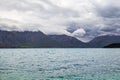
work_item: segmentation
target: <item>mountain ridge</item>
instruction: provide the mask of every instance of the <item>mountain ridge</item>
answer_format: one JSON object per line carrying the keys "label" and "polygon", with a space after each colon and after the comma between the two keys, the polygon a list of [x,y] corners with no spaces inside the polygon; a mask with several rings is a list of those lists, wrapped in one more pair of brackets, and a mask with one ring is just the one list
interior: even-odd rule
{"label": "mountain ridge", "polygon": [[65,35],[45,35],[43,32],[39,31],[32,32],[30,31],[23,31],[25,32],[17,31],[6,31],[0,30],[0,48],[101,48],[108,45],[115,43],[120,43],[120,36],[111,36],[105,35],[107,36],[101,36],[97,37],[91,41],[87,43],[85,43],[73,37]]}
{"label": "mountain ridge", "polygon": [[110,44],[116,43],[120,43],[120,36],[114,35],[106,35],[102,36],[99,36],[95,38],[89,42],[87,43],[89,47],[94,48],[100,48],[106,46]]}

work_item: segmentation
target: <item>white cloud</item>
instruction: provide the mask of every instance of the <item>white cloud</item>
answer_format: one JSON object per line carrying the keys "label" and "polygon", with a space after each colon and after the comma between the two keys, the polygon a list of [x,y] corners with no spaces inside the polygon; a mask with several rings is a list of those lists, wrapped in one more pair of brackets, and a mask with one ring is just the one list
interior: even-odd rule
{"label": "white cloud", "polygon": [[[72,35],[77,33],[77,38],[79,37],[81,40],[81,34],[84,39],[86,39],[86,38],[90,40],[95,37],[100,35],[108,33],[104,31],[109,31],[109,33],[114,34],[119,34],[118,30],[120,27],[120,23],[119,25],[120,19],[120,0],[115,1],[111,0],[67,0],[10,0],[0,0],[0,28],[5,30],[22,30],[22,31],[26,30],[35,31],[40,30],[47,34],[63,34]],[[70,28],[70,29],[74,29],[71,31],[75,33],[72,33],[66,30]],[[114,27],[115,29],[112,28]]]}
{"label": "white cloud", "polygon": [[78,37],[76,36],[83,37],[86,33],[87,32],[83,29],[78,29],[72,33],[72,35]]}

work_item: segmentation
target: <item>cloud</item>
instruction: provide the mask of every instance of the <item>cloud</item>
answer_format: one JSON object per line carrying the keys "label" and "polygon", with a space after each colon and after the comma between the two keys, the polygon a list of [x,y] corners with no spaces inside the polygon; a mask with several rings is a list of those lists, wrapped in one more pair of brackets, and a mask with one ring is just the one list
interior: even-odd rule
{"label": "cloud", "polygon": [[120,2],[119,0],[115,1],[111,0],[69,0],[11,0],[13,1],[7,0],[0,0],[0,29],[7,30],[17,30],[22,31],[26,30],[33,31],[38,31],[38,30],[42,31],[46,34],[54,34],[61,35],[59,34],[73,35],[74,33],[74,37],[76,37],[80,39],[88,41],[96,37],[105,34],[103,35],[112,34],[119,35],[120,33],[119,31],[120,27]]}
{"label": "cloud", "polygon": [[77,37],[78,35],[80,37],[81,35],[81,37],[85,35],[86,33],[87,32],[83,29],[78,29],[72,33],[72,35]]}
{"label": "cloud", "polygon": [[83,29],[82,28],[78,29],[72,33],[72,36],[76,37],[76,38],[81,40],[81,41],[85,42],[87,41],[83,38],[86,33],[87,32]]}

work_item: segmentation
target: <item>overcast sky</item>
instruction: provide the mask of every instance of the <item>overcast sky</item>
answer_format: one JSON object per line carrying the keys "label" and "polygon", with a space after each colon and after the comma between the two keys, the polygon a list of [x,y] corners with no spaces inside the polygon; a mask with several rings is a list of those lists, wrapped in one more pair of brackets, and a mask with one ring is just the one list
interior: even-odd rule
{"label": "overcast sky", "polygon": [[102,35],[119,35],[120,33],[120,0],[0,0],[0,28],[4,30],[16,30],[23,31],[27,30],[31,31],[35,31],[39,30],[44,32],[46,34],[64,34],[76,37],[83,41],[87,41],[92,39],[95,37]]}

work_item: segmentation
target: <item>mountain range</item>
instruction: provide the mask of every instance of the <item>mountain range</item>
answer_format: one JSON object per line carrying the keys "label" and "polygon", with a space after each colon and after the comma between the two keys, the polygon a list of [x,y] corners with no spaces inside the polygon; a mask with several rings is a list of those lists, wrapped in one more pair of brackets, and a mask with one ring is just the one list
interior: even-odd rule
{"label": "mountain range", "polygon": [[65,35],[46,35],[40,31],[36,32],[26,31],[22,32],[16,31],[6,31],[0,30],[0,48],[102,48],[109,45],[112,44],[116,44],[114,43],[119,44],[116,46],[120,45],[120,36],[110,35],[101,36],[97,37],[91,41],[87,43],[85,43],[73,37]]}

